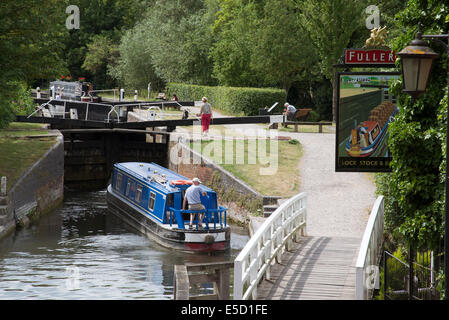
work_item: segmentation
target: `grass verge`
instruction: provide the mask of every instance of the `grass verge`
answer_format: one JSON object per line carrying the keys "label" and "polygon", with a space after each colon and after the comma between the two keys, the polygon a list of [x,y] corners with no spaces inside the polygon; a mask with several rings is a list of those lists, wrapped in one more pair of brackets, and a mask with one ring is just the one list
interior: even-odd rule
{"label": "grass verge", "polygon": [[47,131],[42,129],[42,125],[23,123],[13,123],[6,129],[0,130],[0,176],[7,176],[7,192],[11,189],[17,181],[26,171],[30,167],[55,143],[56,139],[54,137],[29,139],[24,136],[30,135],[47,133]]}
{"label": "grass verge", "polygon": [[[216,140],[214,141],[201,141],[201,153],[206,157],[214,161],[259,192],[265,195],[276,196],[289,197],[298,193],[300,184],[298,163],[302,153],[302,149],[300,143],[295,140],[292,142],[287,141],[259,140],[256,144],[253,140]],[[190,146],[193,150],[200,152],[199,147],[199,143],[191,143]],[[266,152],[262,149],[266,147]]]}

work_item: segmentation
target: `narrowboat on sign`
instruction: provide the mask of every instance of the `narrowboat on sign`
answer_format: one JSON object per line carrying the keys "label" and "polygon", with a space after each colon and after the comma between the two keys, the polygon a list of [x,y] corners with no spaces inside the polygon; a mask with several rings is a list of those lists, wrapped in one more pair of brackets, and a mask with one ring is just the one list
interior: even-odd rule
{"label": "narrowboat on sign", "polygon": [[[181,175],[154,163],[127,162],[114,164],[111,183],[107,189],[107,201],[109,209],[115,214],[119,216],[127,223],[163,246],[189,252],[206,252],[225,251],[230,248],[230,229],[226,220],[227,208],[217,205],[217,194],[211,189],[201,184],[201,202],[206,210],[183,210],[182,206],[186,189],[192,185],[192,181]],[[191,213],[194,217],[192,228],[189,227]],[[202,221],[199,221],[200,212],[203,216]]]}
{"label": "narrowboat on sign", "polygon": [[389,124],[394,120],[394,116],[397,112],[395,109],[388,118],[380,123],[377,121],[364,121],[351,130],[351,134],[346,142],[345,149],[347,154],[352,157],[362,157],[379,156],[380,151],[383,150],[383,146],[385,143]]}

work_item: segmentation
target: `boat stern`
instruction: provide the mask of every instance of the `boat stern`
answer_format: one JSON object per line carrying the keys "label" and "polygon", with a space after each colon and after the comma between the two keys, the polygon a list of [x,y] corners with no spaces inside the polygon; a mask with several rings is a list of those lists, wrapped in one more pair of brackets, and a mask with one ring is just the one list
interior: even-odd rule
{"label": "boat stern", "polygon": [[225,251],[230,248],[230,236],[231,232],[229,227],[225,227],[221,229],[208,231],[209,230],[185,230],[185,240],[184,244],[186,250],[196,252],[206,252]]}

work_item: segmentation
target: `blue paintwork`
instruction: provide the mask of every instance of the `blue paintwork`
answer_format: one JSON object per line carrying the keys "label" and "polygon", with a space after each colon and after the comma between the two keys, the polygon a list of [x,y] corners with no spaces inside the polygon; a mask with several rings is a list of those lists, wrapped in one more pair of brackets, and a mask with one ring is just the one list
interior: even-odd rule
{"label": "blue paintwork", "polygon": [[[184,221],[182,217],[182,213],[191,213],[187,210],[181,210],[182,206],[182,191],[188,188],[191,185],[182,185],[174,187],[169,182],[175,180],[190,180],[190,179],[154,163],[127,162],[114,164],[112,179],[111,185],[114,191],[118,193],[129,202],[136,206],[146,215],[150,218],[162,224],[169,224],[176,223],[180,229],[184,229]],[[215,192],[211,189],[201,184],[202,191],[206,192],[206,196],[201,195],[201,200],[207,211],[206,216],[208,221],[216,223],[222,222],[221,217],[217,211],[226,213],[227,208],[217,207],[217,197]],[[151,175],[160,175],[165,174],[168,183],[162,184],[151,180]],[[154,193],[155,197],[154,208],[150,208],[150,194]],[[136,198],[139,188],[141,191],[141,196]],[[118,177],[121,176],[121,182],[118,186]],[[127,189],[129,182],[129,191]]]}

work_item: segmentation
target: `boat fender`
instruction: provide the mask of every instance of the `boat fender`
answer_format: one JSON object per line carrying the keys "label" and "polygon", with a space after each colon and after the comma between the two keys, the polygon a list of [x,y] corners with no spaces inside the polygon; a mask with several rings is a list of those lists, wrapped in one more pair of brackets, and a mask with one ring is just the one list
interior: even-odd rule
{"label": "boat fender", "polygon": [[204,239],[205,243],[208,244],[212,244],[215,240],[215,238],[211,235],[206,235]]}
{"label": "boat fender", "polygon": [[192,181],[186,180],[174,180],[169,182],[171,183],[169,184],[174,185],[191,185],[192,183]]}

